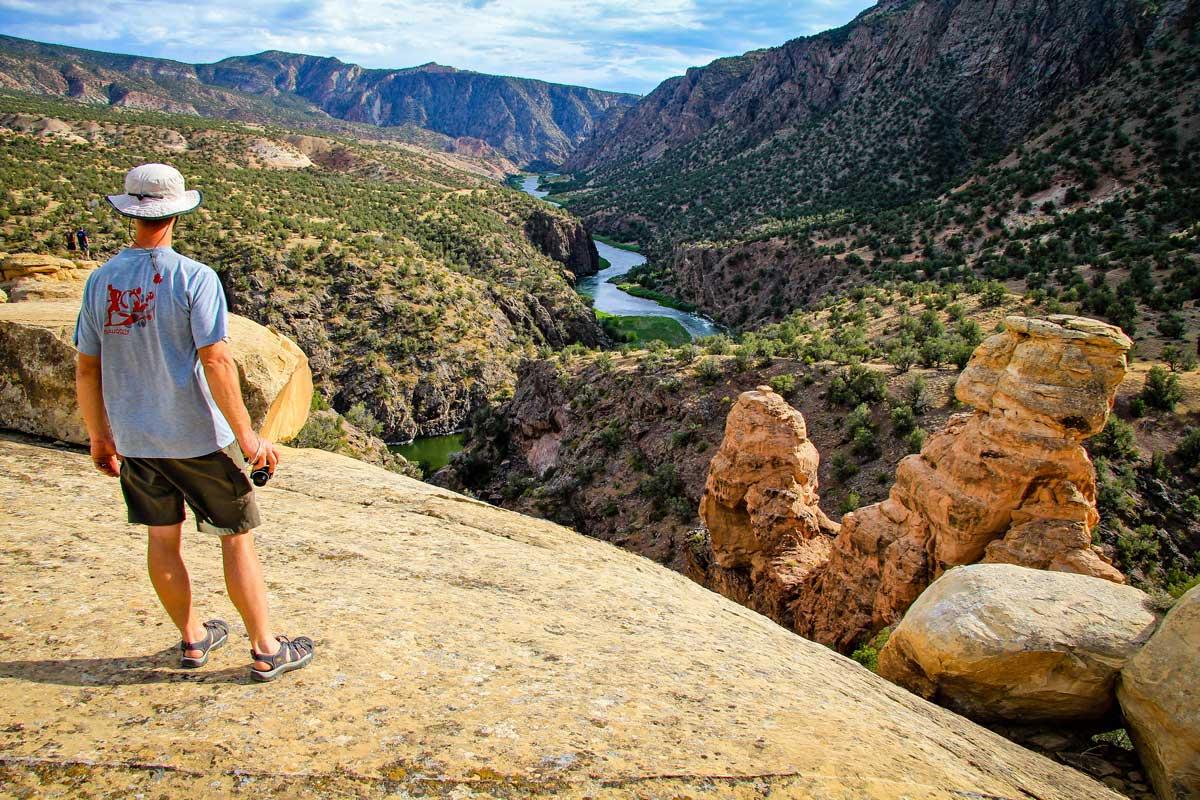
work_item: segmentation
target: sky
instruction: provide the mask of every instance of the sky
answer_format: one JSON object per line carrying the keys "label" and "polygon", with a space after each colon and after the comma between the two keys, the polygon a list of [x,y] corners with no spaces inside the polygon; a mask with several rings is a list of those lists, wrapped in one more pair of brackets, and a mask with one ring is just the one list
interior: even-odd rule
{"label": "sky", "polygon": [[369,67],[398,68],[434,61],[459,68],[645,94],[664,79],[722,56],[734,55],[842,25],[873,3],[869,0],[797,0],[790,2],[691,0],[311,0],[136,0],[0,0],[0,33],[98,50],[170,58],[194,64],[276,49],[332,57]]}

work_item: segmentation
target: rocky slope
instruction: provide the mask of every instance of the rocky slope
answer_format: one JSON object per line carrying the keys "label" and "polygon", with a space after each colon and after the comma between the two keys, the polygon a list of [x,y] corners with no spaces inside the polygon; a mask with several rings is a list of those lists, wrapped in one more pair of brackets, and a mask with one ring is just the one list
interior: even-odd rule
{"label": "rocky slope", "polygon": [[[243,645],[218,650],[207,668],[184,673],[174,668],[176,634],[164,617],[136,557],[145,533],[123,523],[117,483],[94,472],[84,454],[0,436],[0,622],[6,641],[0,669],[0,780],[19,794],[182,794],[234,795],[251,783],[259,796],[431,794],[590,797],[658,796],[735,797],[748,792],[809,797],[938,800],[974,796],[1068,800],[1118,797],[1107,788],[889,684],[848,660],[639,557],[552,525],[507,512],[341,457],[317,451],[285,450],[283,468],[261,498],[266,523],[259,536],[275,613],[285,630],[314,636],[318,653],[311,667],[269,687],[251,687]],[[219,557],[208,547],[188,551],[197,602],[206,614],[236,619],[220,591]],[[218,713],[196,714],[197,702]]]}
{"label": "rocky slope", "polygon": [[524,167],[539,169],[555,166],[612,111],[618,113],[636,101],[635,96],[527,79],[489,75],[430,64],[404,69],[367,69],[335,59],[271,51],[197,66],[161,59],[111,54],[0,36],[0,84],[7,88],[134,108],[323,126],[326,120],[342,120],[385,128],[417,127],[449,138],[449,147],[467,151],[476,146],[494,151]]}
{"label": "rocky slope", "polygon": [[579,220],[462,167],[462,160],[408,146],[384,146],[176,115],[172,117],[7,96],[0,103],[0,149],[6,165],[0,172],[0,227],[6,249],[64,257],[63,233],[81,226],[91,229],[93,257],[103,260],[128,242],[124,224],[98,198],[119,186],[126,165],[153,158],[174,163],[207,198],[204,207],[181,222],[176,248],[218,269],[233,309],[290,337],[308,354],[319,392],[339,412],[360,404],[382,424],[381,433],[391,440],[454,430],[490,396],[511,387],[517,363],[541,347],[602,343],[604,337],[592,313],[572,287],[577,276],[596,271],[599,256]]}
{"label": "rocky slope", "polygon": [[[844,371],[827,364],[808,366],[791,359],[699,354],[685,347],[679,350],[532,361],[521,366],[513,399],[484,409],[472,420],[465,451],[431,480],[517,511],[547,518],[683,571],[693,548],[706,549],[698,512],[710,463],[720,443],[731,402],[742,392],[769,381],[790,383],[789,400],[803,410],[812,437],[823,454],[820,471],[826,512],[836,515],[849,498],[852,506],[883,496],[895,464],[910,451],[903,437],[891,424],[885,407],[878,411],[880,453],[865,462],[850,452],[843,427],[847,409],[828,400],[827,389]],[[927,385],[914,424],[935,428],[949,413],[946,389],[954,377],[946,370],[931,370],[920,373]],[[888,397],[899,403],[916,375],[886,377]]]}
{"label": "rocky slope", "polygon": [[[973,276],[1004,281],[1012,288],[1046,298],[1074,312],[1103,317],[1136,338],[1148,354],[1196,334],[1200,321],[1193,309],[1198,270],[1195,220],[1200,212],[1200,170],[1195,143],[1200,127],[1200,55],[1195,34],[1196,6],[1166,3],[1159,34],[1138,58],[1125,61],[1038,118],[1036,127],[1014,146],[912,201],[882,209],[863,205],[887,201],[888,190],[879,188],[870,199],[836,196],[828,208],[752,214],[723,232],[724,214],[676,237],[689,240],[658,248],[656,266],[646,274],[644,283],[690,302],[725,324],[747,329],[817,303],[821,297],[892,278],[958,283]],[[790,190],[764,181],[759,169],[746,166],[765,202]],[[636,228],[639,218],[678,219],[672,212],[659,218],[622,201],[615,205]],[[876,181],[880,188],[893,185],[886,159]],[[758,202],[747,188],[742,205],[753,210]],[[906,125],[907,116],[885,117],[890,125]],[[923,134],[912,146],[931,141]],[[845,135],[853,143],[857,130]]]}
{"label": "rocky slope", "polygon": [[[620,124],[577,151],[565,168],[586,174],[587,185],[572,200],[580,210],[602,222],[616,219],[611,210],[665,231],[671,239],[724,236],[771,218],[787,219],[844,208],[883,208],[930,192],[978,160],[1018,142],[1063,100],[1139,50],[1161,20],[1129,0],[1067,0],[989,3],[978,0],[883,0],[844,27],[737,58],[723,59],[662,84],[622,118]],[[1164,13],[1177,19],[1186,3],[1174,3]]]}

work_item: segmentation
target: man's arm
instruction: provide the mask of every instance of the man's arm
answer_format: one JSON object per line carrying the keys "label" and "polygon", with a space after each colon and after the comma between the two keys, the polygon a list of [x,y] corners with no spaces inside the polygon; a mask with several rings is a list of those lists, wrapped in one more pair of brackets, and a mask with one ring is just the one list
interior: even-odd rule
{"label": "man's arm", "polygon": [[112,477],[119,476],[119,466],[115,444],[103,400],[101,362],[100,358],[79,352],[76,359],[76,383],[77,401],[89,435],[91,455],[94,464],[99,471]]}
{"label": "man's arm", "polygon": [[220,341],[197,349],[213,399],[229,424],[244,454],[253,459],[256,454],[260,457],[252,463],[252,468],[265,464],[273,474],[279,460],[279,452],[272,443],[260,437],[254,430],[242,397],[236,363],[226,342]]}

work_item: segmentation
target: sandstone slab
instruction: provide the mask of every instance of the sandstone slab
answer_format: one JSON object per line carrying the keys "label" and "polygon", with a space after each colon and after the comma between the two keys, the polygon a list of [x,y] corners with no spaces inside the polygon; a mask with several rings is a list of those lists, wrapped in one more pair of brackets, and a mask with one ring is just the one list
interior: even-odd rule
{"label": "sandstone slab", "polygon": [[[79,444],[87,443],[86,429],[75,404],[73,331],[78,310],[77,303],[53,302],[26,302],[0,304],[0,427]],[[244,399],[256,427],[275,440],[285,441],[299,431],[307,417],[313,388],[306,355],[290,340],[236,314],[230,317],[231,346],[239,367]]]}
{"label": "sandstone slab", "polygon": [[[144,532],[123,523],[118,484],[93,471],[84,454],[0,437],[0,628],[6,637],[0,663],[0,780],[18,793],[111,796],[349,796],[774,797],[945,800],[973,797],[1118,800],[1108,788],[906,692],[847,660],[684,578],[616,547],[329,453],[286,449],[281,473],[260,496],[266,522],[259,535],[274,611],[286,630],[315,637],[318,657],[309,668],[265,687],[249,683],[244,639],[216,652],[206,669],[185,672],[174,669],[176,633],[164,618],[143,571]],[[187,550],[197,604],[204,615],[237,619],[222,592],[219,550],[212,539],[189,531]]]}
{"label": "sandstone slab", "polygon": [[879,657],[879,674],[923,696],[979,720],[1070,721],[1105,718],[1115,709],[1115,684],[1120,670],[1152,634],[1158,621],[1146,594],[1135,588],[1081,575],[1002,564],[977,564],[948,570],[919,596],[890,636]]}
{"label": "sandstone slab", "polygon": [[98,266],[95,261],[85,260],[75,261],[36,253],[17,253],[5,257],[0,263],[0,289],[7,292],[9,300],[13,302],[36,300],[80,301],[87,276]]}
{"label": "sandstone slab", "polygon": [[1131,737],[1160,797],[1172,800],[1200,798],[1200,587],[1195,587],[1185,594],[1168,613],[1151,639],[1130,661],[1122,671],[1118,685],[1118,697]]}

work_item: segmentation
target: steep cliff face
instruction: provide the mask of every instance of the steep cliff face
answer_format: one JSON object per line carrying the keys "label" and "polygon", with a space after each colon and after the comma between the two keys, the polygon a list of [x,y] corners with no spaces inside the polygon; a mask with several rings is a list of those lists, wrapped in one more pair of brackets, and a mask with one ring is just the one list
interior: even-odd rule
{"label": "steep cliff face", "polygon": [[584,227],[576,221],[559,214],[537,208],[529,214],[524,226],[524,232],[531,242],[548,257],[564,265],[575,279],[596,274],[600,267],[598,251],[590,235]]}
{"label": "steep cliff face", "polygon": [[540,81],[482,74],[434,64],[398,70],[366,69],[339,60],[271,51],[251,56],[232,58],[196,68],[200,80],[256,94],[288,93],[306,99],[334,117],[381,126],[413,124],[455,137],[471,137],[482,140],[518,162],[520,166],[536,169],[560,164],[577,143],[589,136],[598,123],[611,109],[622,109],[635,103],[636,96]]}
{"label": "steep cliff face", "polygon": [[1064,99],[1140,49],[1158,19],[1128,0],[1003,0],[885,0],[844,27],[734,59],[724,59],[659,86],[614,127],[580,149],[565,167],[591,179],[572,204],[582,213],[601,215],[613,207],[640,217],[673,240],[727,235],[774,218],[790,219],[837,208],[883,208],[930,191],[978,159],[1019,141]]}
{"label": "steep cliff face", "polygon": [[[1125,578],[1092,547],[1091,530],[1097,521],[1095,472],[1081,441],[1102,430],[1125,370],[1129,340],[1118,329],[1090,320],[1061,316],[1042,320],[1008,317],[1005,331],[984,341],[956,383],[956,396],[975,410],[955,417],[916,454],[901,460],[889,499],[845,515],[839,533],[810,525],[807,507],[778,506],[783,520],[746,514],[745,501],[726,497],[720,487],[739,476],[733,459],[713,460],[702,509],[720,509],[721,514],[705,514],[724,528],[732,517],[742,534],[712,536],[712,560],[693,560],[690,572],[714,588],[737,587],[737,598],[771,614],[805,636],[844,651],[868,634],[896,621],[927,585],[951,566],[986,561],[1085,574],[1121,583]],[[780,557],[771,532],[791,524],[827,554],[818,560]],[[745,394],[731,416],[722,450],[738,453],[745,436],[742,418],[747,409],[776,406],[783,402]],[[781,452],[804,446],[795,425]],[[762,542],[761,553],[747,558],[743,542]],[[780,584],[791,590],[781,597]]]}
{"label": "steep cliff face", "polygon": [[456,148],[477,150],[482,142],[524,167],[539,169],[558,165],[611,111],[617,113],[635,103],[637,96],[525,79],[463,71],[434,64],[405,69],[367,69],[335,59],[271,51],[197,66],[160,59],[117,55],[0,37],[0,83],[8,88],[146,109],[238,118],[259,114],[319,124],[322,118],[386,127],[415,126],[450,137]]}

